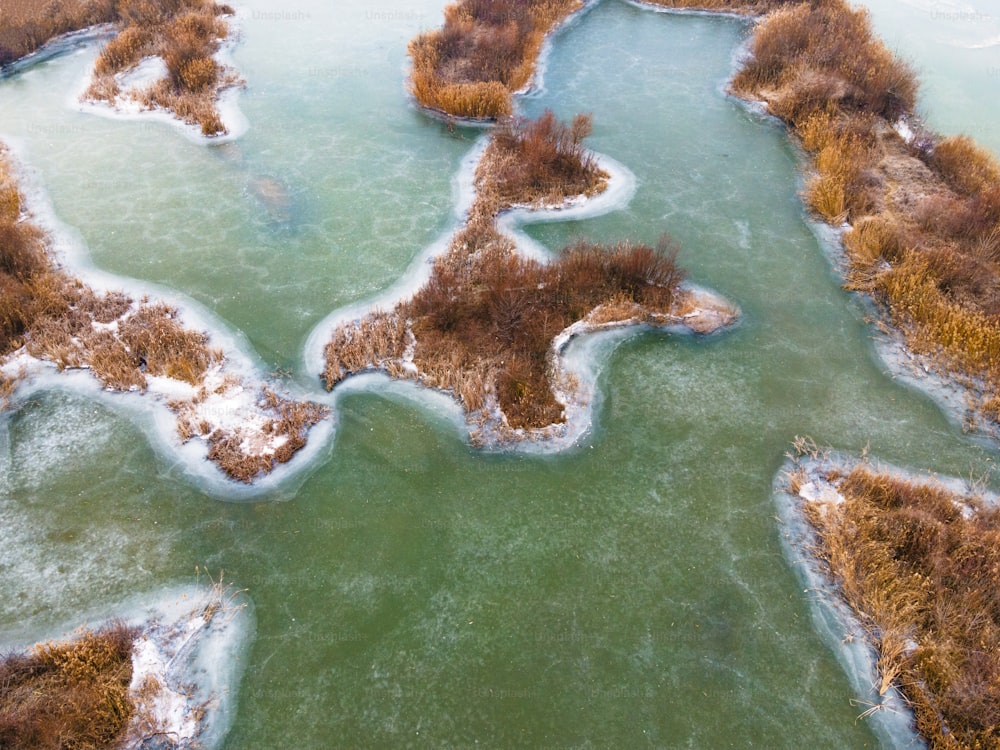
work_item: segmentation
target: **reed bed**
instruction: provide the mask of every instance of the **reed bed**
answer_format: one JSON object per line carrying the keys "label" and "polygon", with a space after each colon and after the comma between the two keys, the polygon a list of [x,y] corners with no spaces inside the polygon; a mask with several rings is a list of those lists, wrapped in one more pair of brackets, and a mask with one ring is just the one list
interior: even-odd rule
{"label": "reed bed", "polygon": [[896,686],[915,710],[917,729],[932,747],[953,750],[997,747],[1000,742],[1000,510],[973,496],[958,495],[935,482],[907,479],[860,465],[847,472],[832,467],[826,473],[844,499],[840,504],[804,502],[805,515],[818,534],[816,553],[869,633],[878,655],[879,694]]}
{"label": "reed bed", "polygon": [[270,416],[260,429],[214,429],[206,437],[209,448],[208,458],[219,466],[231,479],[248,484],[270,473],[281,464],[289,462],[297,452],[306,446],[309,429],[329,416],[329,408],[316,403],[293,401],[280,396],[268,388],[261,391],[260,402],[261,411]]}
{"label": "reed bed", "polygon": [[24,653],[11,653],[0,659],[0,747],[12,750],[62,750],[66,748],[97,750],[113,746],[121,738],[134,711],[129,692],[132,670],[131,652],[138,631],[120,622],[111,622],[96,631],[84,630],[71,640],[45,642]]}
{"label": "reed bed", "polygon": [[730,13],[748,16],[757,16],[765,14],[782,7],[799,2],[801,0],[640,0],[646,4],[681,10],[687,10],[706,11],[718,13]]}
{"label": "reed bed", "polygon": [[6,65],[33,52],[52,39],[63,34],[101,24],[115,22],[118,18],[119,1],[113,0],[50,0],[44,3],[31,0],[4,0],[3,17],[0,23],[0,66]]}
{"label": "reed bed", "polygon": [[512,95],[530,82],[546,36],[568,16],[583,6],[582,0],[461,0],[445,8],[445,22],[442,28],[421,34],[410,43],[409,50],[412,66],[409,83],[410,91],[421,105],[456,117],[480,119],[491,119],[512,114]]}
{"label": "reed bed", "polygon": [[213,57],[230,30],[221,16],[233,14],[233,8],[208,0],[158,0],[127,3],[121,6],[116,21],[119,28],[118,34],[104,47],[95,64],[93,81],[83,98],[115,105],[121,93],[116,76],[129,70],[144,58],[155,56],[164,60],[167,76],[136,95],[140,102],[150,108],[162,108],[172,112],[185,122],[199,126],[206,137],[227,132],[215,105],[220,91],[239,82],[235,73],[216,62]]}
{"label": "reed bed", "polygon": [[[771,113],[784,120],[810,157],[810,170],[803,196],[807,205],[829,223],[847,228],[843,243],[849,262],[847,286],[873,295],[881,303],[911,350],[923,356],[937,369],[982,392],[977,402],[991,405],[1000,379],[1000,165],[995,156],[964,135],[945,138],[918,127],[913,116],[919,84],[909,65],[895,57],[873,34],[868,14],[839,0],[816,0],[778,7],[759,23],[749,46],[752,54],[731,84],[739,96],[763,100]],[[892,126],[902,118],[917,130],[907,141]],[[996,422],[996,410],[982,409],[981,415]]]}

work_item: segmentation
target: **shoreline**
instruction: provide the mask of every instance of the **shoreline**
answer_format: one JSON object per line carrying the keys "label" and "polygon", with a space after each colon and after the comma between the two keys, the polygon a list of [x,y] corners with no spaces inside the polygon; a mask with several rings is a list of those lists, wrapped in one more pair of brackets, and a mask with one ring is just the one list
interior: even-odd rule
{"label": "shoreline", "polygon": [[6,653],[22,653],[40,644],[73,643],[84,633],[97,631],[102,625],[117,622],[135,630],[131,652],[132,673],[127,695],[134,711],[113,744],[122,750],[142,750],[152,737],[162,737],[166,744],[155,745],[164,750],[188,750],[217,748],[227,735],[236,712],[236,700],[255,626],[252,601],[220,580],[207,585],[171,586],[151,594],[138,594],[111,606],[95,608],[66,624],[21,632],[5,644]]}
{"label": "shoreline", "polygon": [[[989,517],[995,517],[1000,498],[972,480],[913,471],[861,455],[857,456],[817,446],[810,438],[796,438],[794,448],[774,478],[772,496],[778,510],[783,553],[809,595],[809,607],[815,628],[843,668],[857,697],[852,698],[884,743],[891,747],[909,748],[949,737],[958,748],[991,737],[989,720],[985,718],[975,727],[976,702],[970,704],[957,670],[968,671],[953,659],[960,638],[995,639],[988,602],[977,595],[979,578],[948,583],[954,571],[938,562],[939,549],[920,533],[952,534],[963,545],[990,544]],[[939,614],[955,604],[939,594],[945,588],[953,598],[965,588],[970,611],[947,632]],[[858,488],[842,491],[859,471],[871,476],[872,496],[857,495]],[[839,535],[859,538],[856,556],[841,546]],[[918,601],[902,600],[915,586],[922,591]],[[870,517],[885,516],[874,537]],[[983,695],[983,710],[995,711],[991,696]],[[897,535],[882,539],[889,528],[897,528]],[[967,575],[982,575],[978,568]]]}
{"label": "shoreline", "polygon": [[[261,376],[264,369],[245,338],[185,295],[150,283],[121,277],[92,266],[82,238],[59,220],[45,192],[24,167],[15,142],[5,161],[18,187],[26,216],[46,234],[45,250],[55,275],[78,282],[96,294],[127,290],[133,302],[120,317],[121,321],[159,303],[176,312],[186,332],[206,331],[204,347],[211,360],[196,384],[153,373],[144,376],[145,388],[108,388],[85,366],[58,366],[55,362],[30,354],[24,346],[0,357],[0,374],[14,382],[3,411],[13,411],[28,394],[61,388],[98,396],[139,421],[157,452],[170,460],[182,459],[187,474],[198,478],[216,494],[234,499],[260,495],[307,469],[320,446],[307,450],[310,442],[329,443],[330,428],[322,426],[330,421],[326,407],[313,401],[317,420],[295,438],[295,429],[279,428],[279,433],[269,434],[289,410],[308,405],[309,394],[294,385]],[[234,450],[259,466],[261,473],[238,474],[241,459]],[[288,457],[279,451],[300,438],[305,441]],[[267,456],[273,456],[276,463],[266,469]],[[235,436],[242,436],[240,446],[231,444]],[[185,432],[182,417],[190,425]]]}

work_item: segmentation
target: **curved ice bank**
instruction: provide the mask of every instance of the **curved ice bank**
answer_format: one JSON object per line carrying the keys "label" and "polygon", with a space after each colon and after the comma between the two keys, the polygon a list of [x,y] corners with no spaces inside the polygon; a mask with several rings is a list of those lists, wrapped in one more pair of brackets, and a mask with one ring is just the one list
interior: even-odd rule
{"label": "curved ice bank", "polygon": [[[219,67],[219,75],[228,77],[229,82],[221,84],[215,99],[215,107],[226,132],[214,135],[204,135],[200,127],[185,121],[173,111],[143,103],[143,93],[167,75],[166,64],[160,56],[145,57],[127,70],[114,76],[120,90],[113,103],[88,97],[87,94],[95,80],[94,59],[68,102],[69,107],[78,111],[113,119],[161,122],[177,128],[192,142],[202,144],[216,144],[237,140],[249,130],[249,121],[240,108],[238,98],[244,84],[236,72],[232,54],[239,37],[238,21],[240,13],[226,17],[231,25],[229,33],[223,40],[213,58]],[[94,36],[93,42],[108,36],[107,30],[103,37]]]}
{"label": "curved ice bank", "polygon": [[31,393],[60,388],[86,393],[126,412],[147,430],[155,447],[169,460],[180,458],[186,471],[216,495],[238,499],[270,493],[293,476],[303,478],[303,470],[330,436],[329,412],[321,405],[309,400],[302,390],[260,376],[264,369],[247,341],[205,308],[179,293],[142,282],[122,278],[92,267],[83,239],[58,219],[47,195],[23,168],[15,169],[27,213],[48,235],[47,250],[52,260],[98,293],[126,289],[134,301],[120,318],[108,324],[92,324],[112,334],[150,299],[164,303],[178,312],[164,317],[181,319],[185,331],[208,331],[205,347],[211,354],[211,364],[196,383],[161,375],[144,375],[145,389],[134,386],[130,392],[106,391],[84,366],[59,367],[53,362],[31,356],[24,348],[0,359],[0,374],[19,382],[13,396],[14,403]]}
{"label": "curved ice bank", "polygon": [[[219,746],[230,728],[236,707],[236,698],[254,628],[252,609],[246,596],[220,582],[210,585],[168,589],[149,595],[138,596],[119,606],[109,608],[85,618],[84,628],[97,629],[104,623],[118,619],[138,631],[132,647],[132,677],[128,693],[135,711],[116,747],[126,750],[156,748],[160,750],[212,749]],[[73,639],[73,630],[79,631],[82,623],[76,622],[59,634],[41,637],[40,641]]]}

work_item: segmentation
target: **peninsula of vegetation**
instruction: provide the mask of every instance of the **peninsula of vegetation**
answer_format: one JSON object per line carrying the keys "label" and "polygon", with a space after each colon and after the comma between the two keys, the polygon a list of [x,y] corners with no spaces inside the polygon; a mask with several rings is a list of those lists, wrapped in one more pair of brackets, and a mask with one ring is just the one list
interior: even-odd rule
{"label": "peninsula of vegetation", "polygon": [[144,298],[138,301],[119,291],[98,292],[56,265],[45,233],[33,223],[14,178],[6,152],[0,151],[0,407],[6,408],[19,382],[44,365],[63,371],[86,369],[109,391],[155,393],[176,416],[177,436],[183,443],[195,437],[205,441],[208,457],[231,478],[248,484],[291,459],[305,444],[309,429],[327,416],[328,410],[318,404],[288,400],[263,384],[252,384],[229,368],[224,352],[212,346],[207,334],[184,327],[176,308]]}
{"label": "peninsula of vegetation", "polygon": [[205,137],[225,134],[227,130],[217,107],[222,91],[241,83],[238,73],[217,61],[216,54],[231,31],[223,16],[234,14],[232,7],[206,0],[55,0],[48,3],[14,2],[10,19],[0,26],[0,65],[4,65],[33,52],[56,36],[100,24],[112,24],[115,34],[98,56],[90,83],[82,97],[87,102],[102,102],[117,110],[165,110],[187,124],[197,126]]}
{"label": "peninsula of vegetation", "polygon": [[876,652],[874,682],[880,697],[893,687],[901,693],[914,712],[918,731],[934,749],[995,748],[1000,740],[1000,511],[995,498],[986,499],[966,486],[879,469],[867,461],[849,460],[818,449],[810,440],[801,439],[778,488],[792,498],[793,510],[802,516],[812,531],[795,542],[796,557],[816,567],[836,588]]}
{"label": "peninsula of vegetation", "polygon": [[470,421],[478,425],[472,436],[478,442],[503,442],[543,436],[565,421],[565,405],[575,397],[576,384],[560,365],[560,353],[572,336],[603,329],[638,324],[682,328],[707,334],[733,322],[737,311],[718,297],[682,286],[684,274],[675,264],[676,248],[668,237],[656,248],[626,243],[607,248],[582,242],[564,249],[553,262],[545,263],[519,256],[514,241],[497,228],[496,218],[514,207],[557,208],[604,191],[609,176],[582,144],[591,129],[590,117],[579,115],[569,124],[561,123],[548,111],[535,121],[504,117],[498,125],[475,171],[475,199],[464,224],[454,235],[446,252],[436,259],[430,279],[412,298],[336,329],[325,349],[324,379],[329,390],[351,374],[373,370],[451,392],[461,402]]}

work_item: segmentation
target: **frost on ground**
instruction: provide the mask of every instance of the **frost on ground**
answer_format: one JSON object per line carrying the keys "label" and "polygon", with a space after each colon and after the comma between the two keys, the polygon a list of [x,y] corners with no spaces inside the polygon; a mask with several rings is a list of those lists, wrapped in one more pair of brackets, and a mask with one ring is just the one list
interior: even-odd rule
{"label": "frost on ground", "polygon": [[219,743],[228,729],[240,666],[240,652],[248,631],[246,605],[240,602],[238,595],[219,581],[216,585],[185,594],[150,611],[138,625],[142,629],[134,643],[132,659],[133,675],[128,694],[136,709],[120,745],[126,750],[165,750],[212,747]]}

